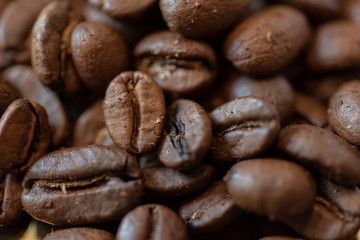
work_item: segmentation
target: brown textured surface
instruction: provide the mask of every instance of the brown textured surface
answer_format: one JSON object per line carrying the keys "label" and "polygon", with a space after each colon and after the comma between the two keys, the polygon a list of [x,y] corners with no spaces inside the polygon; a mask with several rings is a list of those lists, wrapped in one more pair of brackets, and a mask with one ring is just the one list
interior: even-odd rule
{"label": "brown textured surface", "polygon": [[235,203],[241,208],[255,212],[255,213],[269,216],[270,218],[289,217],[308,212],[312,208],[315,198],[316,188],[316,184],[311,174],[299,165],[295,163],[279,159],[251,159],[237,163],[231,167],[224,179],[226,183],[227,189]]}
{"label": "brown textured surface", "polygon": [[273,105],[261,98],[257,97],[241,97],[228,102],[215,109],[209,114],[212,121],[213,129],[213,137],[210,150],[211,157],[216,161],[222,163],[232,163],[242,159],[250,158],[258,155],[270,147],[270,146],[276,138],[280,129],[280,125],[276,110]]}
{"label": "brown textured surface", "polygon": [[[306,44],[310,35],[310,27],[305,16],[299,11],[294,8],[283,5],[277,5],[265,9],[255,14],[238,24],[229,34],[225,39],[224,48],[224,52],[227,59],[232,62],[237,69],[245,73],[249,73],[259,75],[271,74],[277,72],[288,64],[294,59]],[[297,32],[292,30],[297,28]]]}
{"label": "brown textured surface", "polygon": [[39,220],[55,225],[79,225],[103,222],[119,219],[129,210],[139,203],[143,195],[142,172],[134,157],[119,149],[101,146],[89,146],[85,147],[69,148],[53,152],[38,160],[29,170],[25,176],[23,182],[24,191],[22,195],[22,201],[25,211]]}
{"label": "brown textured surface", "polygon": [[106,231],[93,228],[87,228],[84,227],[80,228],[72,228],[60,230],[55,231],[47,235],[43,240],[114,240],[114,236],[110,233]]}
{"label": "brown textured surface", "polygon": [[168,107],[167,112],[168,116],[167,121],[161,142],[158,149],[158,156],[160,161],[166,166],[170,168],[183,169],[190,169],[200,163],[200,161],[204,158],[210,147],[212,134],[211,126],[211,122],[208,114],[200,105],[193,101],[185,99],[180,99],[175,101]]}
{"label": "brown textured surface", "polygon": [[316,126],[304,124],[300,125],[293,125],[286,127],[281,130],[277,144],[277,148],[281,151],[289,155],[308,167],[319,171],[333,181],[343,185],[348,186],[360,184],[360,175],[358,174],[360,170],[360,157],[353,147],[340,137],[329,131]]}
{"label": "brown textured surface", "polygon": [[160,7],[162,15],[170,30],[174,32],[178,32],[187,37],[194,38],[204,38],[218,35],[228,29],[242,17],[249,8],[251,1],[249,0],[225,0],[221,1],[215,0],[192,0],[184,1],[160,0]]}
{"label": "brown textured surface", "polygon": [[186,228],[180,217],[174,212],[170,209],[164,206],[157,204],[149,204],[145,205],[142,205],[131,211],[123,218],[119,227],[116,238],[118,240],[146,240],[150,239],[163,240],[188,240],[187,235]]}
{"label": "brown textured surface", "polygon": [[148,75],[142,72],[136,71],[134,72],[123,72],[113,79],[106,91],[103,108],[104,110],[105,122],[110,135],[115,143],[121,148],[134,153],[140,153],[147,152],[155,148],[161,136],[164,124],[165,116],[165,101],[164,96],[161,90],[154,80]]}

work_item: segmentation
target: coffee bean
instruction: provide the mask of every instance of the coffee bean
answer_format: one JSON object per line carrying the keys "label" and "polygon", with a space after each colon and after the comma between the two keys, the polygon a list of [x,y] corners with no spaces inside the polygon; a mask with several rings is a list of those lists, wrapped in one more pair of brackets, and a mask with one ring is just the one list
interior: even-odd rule
{"label": "coffee bean", "polygon": [[312,125],[303,124],[301,125],[291,125],[281,130],[277,144],[277,148],[281,151],[287,154],[308,167],[317,170],[333,181],[342,185],[349,186],[360,184],[360,177],[359,173],[360,169],[360,157],[352,147],[340,137],[334,134],[329,131]]}
{"label": "coffee bean", "polygon": [[294,163],[279,159],[249,159],[251,160],[242,161],[233,165],[225,177],[226,186],[231,197],[239,207],[256,213],[269,216],[271,218],[277,218],[285,216],[295,216],[310,211],[315,199],[316,185],[314,180],[310,173],[299,165]]}
{"label": "coffee bean", "polygon": [[163,17],[168,26],[171,31],[181,33],[183,36],[191,38],[199,38],[214,37],[228,29],[241,18],[249,7],[251,0],[232,0],[226,1],[208,0],[186,1],[182,1],[160,0],[160,9]]}
{"label": "coffee bean", "polygon": [[356,233],[360,226],[360,221],[359,217],[350,219],[342,214],[339,208],[332,208],[332,204],[323,199],[321,201],[315,204],[312,211],[308,214],[303,215],[290,218],[284,219],[282,221],[307,239],[326,239],[330,240],[345,239],[351,239]]}
{"label": "coffee bean", "polygon": [[185,202],[181,205],[179,209],[179,213],[181,217],[190,231],[198,233],[203,232],[210,232],[218,230],[222,228],[227,225],[238,217],[240,213],[240,209],[237,208],[226,189],[225,183],[220,180],[213,182],[210,188],[201,194]]}
{"label": "coffee bean", "polygon": [[213,110],[210,114],[213,126],[213,138],[210,152],[211,156],[215,161],[222,162],[234,162],[239,160],[256,156],[267,150],[276,138],[280,129],[280,125],[275,108],[269,103],[262,98],[254,97],[243,97],[232,100]]}
{"label": "coffee bean", "polygon": [[55,225],[80,225],[97,223],[119,219],[128,211],[139,203],[143,194],[142,172],[134,157],[117,148],[113,148],[93,145],[93,146],[69,148],[56,151],[49,154],[41,158],[29,169],[24,178],[23,183],[24,190],[22,196],[22,201],[25,211],[39,220]]}
{"label": "coffee bean", "polygon": [[217,72],[217,58],[215,53],[211,46],[204,42],[184,38],[180,34],[167,31],[163,31],[154,33],[146,37],[139,42],[134,50],[134,54],[137,59],[137,68],[141,71],[148,72],[165,92],[177,94],[193,94],[213,82]]}
{"label": "coffee bean", "polygon": [[103,106],[106,125],[113,140],[119,147],[133,153],[140,153],[147,152],[155,148],[161,136],[164,124],[165,112],[165,102],[163,94],[161,90],[153,79],[148,75],[138,71],[133,72],[124,72],[113,79],[107,88]]}
{"label": "coffee bean", "polygon": [[115,18],[129,20],[138,18],[146,12],[151,7],[156,4],[157,0],[139,0],[135,1],[121,0],[89,0],[89,2],[93,4],[99,8],[103,11],[108,15]]}
{"label": "coffee bean", "polygon": [[185,226],[180,217],[174,212],[170,209],[164,206],[156,204],[149,204],[140,206],[129,212],[122,220],[117,233],[116,238],[118,240],[145,240],[149,239],[158,240],[187,240],[187,234]]}
{"label": "coffee bean", "polygon": [[18,99],[11,103],[2,116],[1,115],[0,124],[0,173],[3,173],[12,168],[19,168],[23,171],[41,156],[45,154],[49,146],[50,134],[50,130],[45,109],[37,103],[27,99]]}
{"label": "coffee bean", "polygon": [[305,45],[310,35],[310,27],[305,16],[299,11],[293,8],[287,6],[277,5],[265,9],[253,15],[247,19],[239,23],[230,33],[225,39],[224,48],[225,55],[228,60],[232,62],[235,67],[242,72],[257,75],[263,75],[275,73],[290,63],[295,58]]}
{"label": "coffee bean", "polygon": [[315,35],[308,49],[307,64],[310,69],[315,72],[325,72],[337,70],[350,69],[360,67],[360,50],[359,46],[360,36],[360,27],[350,21],[342,20],[330,22],[319,26],[315,33]]}
{"label": "coffee bean", "polygon": [[360,146],[360,127],[358,123],[358,119],[360,115],[360,109],[359,105],[360,101],[360,80],[354,80],[343,85],[332,95],[329,101],[329,106],[328,111],[331,128],[348,142],[357,146]]}
{"label": "coffee bean", "polygon": [[189,169],[198,164],[204,158],[210,147],[212,134],[211,126],[211,122],[207,112],[198,104],[193,101],[185,99],[179,99],[170,105],[167,111],[168,116],[162,140],[158,150],[158,155],[159,159],[166,167],[180,169]]}
{"label": "coffee bean", "polygon": [[57,148],[63,145],[68,139],[70,134],[71,124],[67,113],[63,104],[58,96],[53,92],[43,86],[36,77],[33,71],[30,67],[22,65],[15,65],[8,68],[2,73],[2,77],[5,81],[9,83],[24,97],[32,100],[37,102],[44,107],[47,113],[48,117],[49,124],[51,128],[52,146]]}
{"label": "coffee bean", "polygon": [[173,199],[186,196],[203,189],[213,178],[215,170],[213,166],[205,163],[201,163],[195,168],[185,171],[181,171],[164,167],[158,159],[153,155],[149,155],[140,158],[139,163],[144,173],[145,179],[145,186],[146,196],[155,199]]}
{"label": "coffee bean", "polygon": [[295,111],[296,115],[297,115],[304,119],[309,123],[316,126],[323,127],[328,123],[328,120],[326,108],[323,104],[316,99],[310,96],[303,94],[299,92],[296,92],[295,97]]}
{"label": "coffee bean", "polygon": [[0,80],[0,116],[4,113],[7,108],[12,102],[21,97],[20,93],[11,85],[5,81]]}
{"label": "coffee bean", "polygon": [[51,233],[46,236],[43,240],[95,240],[115,240],[114,236],[110,233],[106,231],[92,228],[82,227],[78,227],[80,228],[73,228],[58,230]]}
{"label": "coffee bean", "polygon": [[14,173],[10,173],[3,175],[0,179],[0,226],[7,225],[18,220],[21,216],[22,212],[21,195],[22,191],[21,180],[20,176]]}
{"label": "coffee bean", "polygon": [[31,57],[33,69],[41,83],[50,89],[57,90],[64,88],[70,92],[77,92],[81,91],[83,87],[79,79],[76,74],[72,60],[69,56],[70,42],[70,34],[73,29],[80,21],[81,17],[74,14],[68,1],[62,1],[58,0],[51,2],[42,10],[37,19],[33,28],[32,37]]}
{"label": "coffee bean", "polygon": [[267,78],[254,78],[244,75],[239,75],[238,73],[234,73],[229,77],[228,82],[225,87],[226,98],[230,100],[240,97],[247,96],[251,96],[262,97],[274,105],[278,113],[281,123],[283,123],[293,114],[295,102],[295,94],[293,88],[288,80],[285,76],[279,75],[275,77]]}
{"label": "coffee bean", "polygon": [[111,27],[105,23],[97,22],[82,22],[77,25],[72,32],[71,37],[71,50],[72,56],[77,73],[86,87],[95,93],[102,94],[105,90],[111,80],[118,74],[126,69],[128,64],[128,55],[125,43],[121,36]]}

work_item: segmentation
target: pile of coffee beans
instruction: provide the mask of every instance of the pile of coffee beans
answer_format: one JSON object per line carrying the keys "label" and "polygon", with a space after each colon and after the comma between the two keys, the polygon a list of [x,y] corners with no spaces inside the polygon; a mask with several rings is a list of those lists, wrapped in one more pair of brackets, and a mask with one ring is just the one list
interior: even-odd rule
{"label": "pile of coffee beans", "polygon": [[355,240],[360,227],[360,0],[64,0],[0,0],[0,239],[24,239],[32,230],[34,240],[236,240]]}

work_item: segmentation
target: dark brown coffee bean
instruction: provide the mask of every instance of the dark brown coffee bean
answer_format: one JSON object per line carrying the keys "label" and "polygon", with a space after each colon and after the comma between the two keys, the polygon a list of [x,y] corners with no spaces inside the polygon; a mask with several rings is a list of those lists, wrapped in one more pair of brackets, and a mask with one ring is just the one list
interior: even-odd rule
{"label": "dark brown coffee bean", "polygon": [[139,203],[143,194],[142,172],[135,158],[120,149],[94,145],[94,146],[81,147],[64,149],[53,152],[41,158],[29,169],[24,178],[23,183],[24,190],[22,196],[22,201],[25,211],[37,219],[55,225],[75,225],[92,224],[119,219],[128,211]]}
{"label": "dark brown coffee bean", "polygon": [[19,98],[21,98],[21,94],[11,85],[5,81],[0,80],[0,116],[4,113],[8,106],[14,101]]}
{"label": "dark brown coffee bean", "polygon": [[174,212],[170,209],[164,206],[156,204],[149,204],[140,206],[129,212],[122,220],[117,233],[116,238],[118,240],[146,240],[150,239],[157,240],[184,240],[188,239],[186,229],[184,224],[179,216]]}
{"label": "dark brown coffee bean", "polygon": [[360,24],[360,1],[356,0],[344,0],[344,2],[342,6],[342,10],[341,15],[345,18],[349,19],[355,23],[358,24]]}
{"label": "dark brown coffee bean", "polygon": [[70,54],[71,53],[70,44],[71,32],[74,28],[81,20],[81,16],[78,16],[70,5],[68,1],[55,0],[48,4],[40,13],[34,25],[32,35],[31,60],[34,71],[42,84],[49,88],[54,90],[65,89],[66,92],[79,92],[84,89],[77,75]]}
{"label": "dark brown coffee bean", "polygon": [[134,50],[134,54],[137,59],[137,68],[142,71],[146,72],[154,78],[154,79],[165,92],[180,94],[191,94],[203,88],[213,82],[217,72],[217,59],[214,50],[206,43],[194,40],[186,39],[179,34],[166,31],[154,33],[146,37],[139,42]]}
{"label": "dark brown coffee bean", "polygon": [[360,128],[359,124],[360,110],[360,80],[354,80],[343,85],[332,95],[329,101],[329,105],[328,112],[330,125],[333,130],[347,141],[357,146],[360,146]]}
{"label": "dark brown coffee bean", "polygon": [[318,20],[327,20],[335,18],[339,16],[343,0],[327,0],[323,1],[313,0],[281,0],[281,2],[292,5],[293,6],[305,12],[311,19]]}
{"label": "dark brown coffee bean", "polygon": [[290,7],[278,5],[267,8],[253,15],[247,19],[239,23],[226,38],[224,46],[225,55],[228,60],[232,62],[237,69],[245,73],[249,73],[259,75],[269,74],[277,72],[288,64],[295,58],[305,45],[310,35],[310,27],[305,16],[299,11]]}
{"label": "dark brown coffee bean", "polygon": [[110,233],[106,231],[92,228],[78,227],[80,228],[73,228],[58,230],[51,233],[46,236],[43,240],[115,240],[114,236]]}
{"label": "dark brown coffee bean", "polygon": [[241,18],[249,7],[251,0],[230,0],[226,1],[208,0],[177,1],[165,0],[160,0],[160,7],[162,15],[170,30],[181,34],[186,37],[193,38],[204,38],[218,35],[228,29]]}
{"label": "dark brown coffee bean", "polygon": [[14,0],[9,3],[4,11],[1,15],[0,22],[0,69],[4,68],[13,63],[30,63],[30,48],[28,38],[34,23],[38,15],[45,5],[51,1],[49,0],[35,0],[31,1],[23,0]]}
{"label": "dark brown coffee bean", "polygon": [[262,98],[254,97],[243,97],[232,100],[213,110],[210,114],[213,126],[213,138],[210,152],[213,159],[219,162],[234,162],[239,160],[256,156],[267,150],[276,138],[280,128],[279,120],[275,109],[272,104],[269,103]]}
{"label": "dark brown coffee bean", "polygon": [[310,96],[303,94],[299,92],[296,92],[295,97],[295,111],[296,115],[297,115],[304,119],[309,123],[316,126],[323,127],[328,123],[327,111],[325,106],[320,102],[316,99]]}
{"label": "dark brown coffee bean", "polygon": [[4,176],[0,178],[0,226],[7,225],[17,220],[21,217],[22,209],[21,197],[22,189],[21,182],[21,178],[15,174],[9,173],[4,175]]}
{"label": "dark brown coffee bean", "polygon": [[72,56],[77,73],[86,87],[95,93],[102,94],[105,90],[111,80],[118,74],[126,69],[128,64],[128,52],[124,41],[122,38],[113,28],[106,24],[101,22],[82,22],[75,27],[71,34],[71,50]]}
{"label": "dark brown coffee bean", "polygon": [[255,79],[245,75],[233,74],[229,79],[229,81],[225,87],[225,91],[226,97],[230,100],[240,97],[247,96],[251,96],[262,97],[274,105],[278,113],[281,122],[283,123],[293,114],[294,108],[295,98],[295,94],[293,88],[287,78],[283,76],[279,75],[275,77],[271,78],[261,79]]}
{"label": "dark brown coffee bean", "polygon": [[341,213],[339,208],[332,208],[332,205],[324,199],[318,198],[320,201],[315,204],[312,211],[310,213],[299,216],[283,219],[282,221],[301,235],[308,239],[331,240],[335,240],[350,239],[355,235],[358,230],[360,226],[360,217],[353,218],[349,218]]}
{"label": "dark brown coffee bean", "polygon": [[218,180],[213,183],[210,188],[201,194],[192,199],[185,202],[181,205],[179,209],[179,213],[181,217],[190,231],[198,233],[203,232],[211,232],[216,231],[224,227],[234,220],[238,217],[240,213],[240,209],[237,208],[226,189],[225,182]]}
{"label": "dark brown coffee bean", "polygon": [[356,68],[360,66],[360,50],[359,46],[360,36],[360,26],[358,26],[353,22],[345,20],[340,20],[331,22],[322,25],[316,30],[314,38],[308,49],[307,65],[313,72],[322,72]]}
{"label": "dark brown coffee bean", "polygon": [[315,199],[316,185],[314,180],[310,173],[297,164],[279,159],[249,159],[251,160],[242,161],[232,166],[224,179],[226,183],[227,189],[235,203],[241,208],[252,211],[256,213],[266,215],[272,218],[276,218],[284,216],[294,216],[309,211],[313,205]]}
{"label": "dark brown coffee bean", "polygon": [[40,157],[45,154],[48,149],[50,140],[50,129],[47,118],[46,110],[40,105],[30,100],[24,99],[19,99],[11,103],[5,112],[1,117],[0,122],[0,174],[12,168],[18,168],[24,170]]}
{"label": "dark brown coffee bean", "polygon": [[57,95],[53,92],[43,86],[36,77],[34,73],[30,67],[22,65],[15,65],[5,70],[2,75],[3,79],[8,82],[24,97],[32,100],[37,102],[44,107],[47,113],[48,117],[49,124],[52,129],[51,133],[52,141],[52,146],[56,148],[60,147],[68,140],[70,133],[71,125],[69,120],[68,115],[61,101]]}
{"label": "dark brown coffee bean", "polygon": [[281,151],[289,155],[310,168],[316,169],[333,181],[342,185],[349,186],[360,184],[360,157],[357,153],[354,148],[340,137],[327,130],[311,125],[304,124],[300,125],[294,125],[288,126],[281,130],[277,144],[277,148]]}
{"label": "dark brown coffee bean", "polygon": [[161,90],[154,80],[148,75],[142,72],[136,71],[134,72],[123,72],[113,79],[107,88],[103,106],[106,125],[113,140],[119,147],[133,153],[140,153],[147,152],[155,148],[161,136],[164,124],[165,114],[165,102],[163,94]]}
{"label": "dark brown coffee bean", "polygon": [[196,165],[204,158],[210,147],[212,134],[211,123],[208,113],[198,104],[193,101],[185,99],[179,99],[170,105],[167,111],[168,115],[163,137],[158,150],[158,155],[159,159],[166,167],[180,169],[189,169]]}
{"label": "dark brown coffee bean", "polygon": [[88,0],[88,1],[96,6],[106,13],[108,15],[115,18],[129,20],[134,19],[139,17],[151,7],[156,4],[157,0],[140,0],[134,1],[130,0]]}
{"label": "dark brown coffee bean", "polygon": [[282,236],[273,236],[269,237],[265,237],[258,240],[305,240],[302,238],[297,238]]}
{"label": "dark brown coffee bean", "polygon": [[144,173],[145,179],[145,188],[146,196],[155,199],[174,199],[179,197],[183,197],[203,189],[213,178],[215,170],[213,166],[205,163],[201,163],[195,168],[185,171],[181,171],[164,167],[160,161],[153,155],[140,157],[139,163]]}

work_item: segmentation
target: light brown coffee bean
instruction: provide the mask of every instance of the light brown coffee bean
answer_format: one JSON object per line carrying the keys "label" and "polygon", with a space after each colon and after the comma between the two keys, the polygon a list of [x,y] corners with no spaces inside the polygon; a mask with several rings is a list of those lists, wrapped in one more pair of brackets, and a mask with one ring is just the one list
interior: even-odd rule
{"label": "light brown coffee bean", "polygon": [[123,72],[113,79],[107,88],[103,106],[104,112],[105,122],[111,137],[116,144],[121,148],[133,153],[140,153],[147,152],[155,148],[161,136],[164,124],[165,114],[165,102],[163,94],[161,90],[154,80],[148,75],[142,72],[136,71],[134,72]]}

